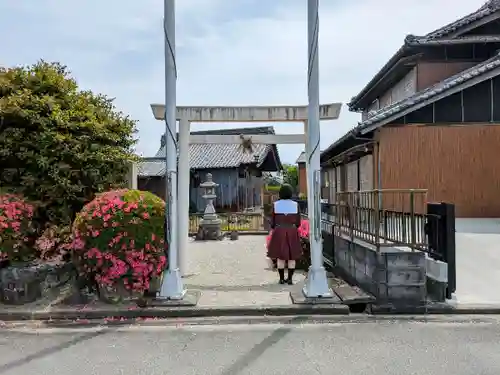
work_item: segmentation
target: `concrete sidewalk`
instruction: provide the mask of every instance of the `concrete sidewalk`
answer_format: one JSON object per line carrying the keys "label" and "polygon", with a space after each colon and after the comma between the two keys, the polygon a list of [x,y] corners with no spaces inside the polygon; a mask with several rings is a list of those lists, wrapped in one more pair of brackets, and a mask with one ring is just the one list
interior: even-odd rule
{"label": "concrete sidewalk", "polygon": [[[246,236],[240,236],[237,241],[224,240],[219,242],[191,242],[189,246],[188,267],[184,280],[186,288],[190,290],[198,290],[202,293],[198,303],[198,307],[235,306],[256,306],[260,305],[273,306],[283,306],[291,304],[289,293],[294,286],[278,284],[278,273],[268,268],[265,245],[265,236]],[[299,284],[303,283],[305,276],[303,272],[295,272],[294,281]]]}
{"label": "concrete sidewalk", "polygon": [[[279,285],[277,272],[268,268],[265,245],[265,235],[245,235],[234,241],[227,240],[212,242],[190,242],[187,255],[188,267],[187,273],[183,280],[188,293],[183,306],[176,306],[176,301],[162,306],[139,308],[134,304],[109,305],[96,300],[86,305],[77,305],[65,302],[59,303],[51,303],[41,307],[39,303],[32,306],[0,306],[0,320],[25,320],[102,319],[113,317],[126,319],[145,318],[198,317],[214,316],[313,315],[349,314],[349,309],[339,298],[337,303],[312,305],[300,304],[293,304],[289,293],[293,291],[298,292],[304,284],[305,273],[297,271],[294,276],[295,285]],[[332,288],[343,284],[339,279],[331,278]],[[197,297],[197,305],[192,304],[193,297]]]}
{"label": "concrete sidewalk", "polygon": [[496,305],[500,310],[500,290],[498,287],[500,284],[500,219],[456,219],[456,245],[457,279],[456,299],[455,303],[462,306],[469,305]]}

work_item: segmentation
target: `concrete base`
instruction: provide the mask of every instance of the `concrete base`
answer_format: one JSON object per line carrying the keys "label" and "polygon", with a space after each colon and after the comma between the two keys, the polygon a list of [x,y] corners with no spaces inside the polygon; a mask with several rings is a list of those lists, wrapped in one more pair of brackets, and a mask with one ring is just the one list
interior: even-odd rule
{"label": "concrete base", "polygon": [[331,296],[327,297],[306,297],[301,289],[290,292],[290,297],[293,304],[304,305],[320,305],[333,304],[337,304],[341,305],[342,303],[339,297],[335,294]]}
{"label": "concrete base", "polygon": [[173,300],[182,300],[186,294],[186,290],[184,288],[180,271],[177,267],[176,269],[172,270],[168,270],[165,274],[162,282],[159,294],[157,298]]}
{"label": "concrete base", "polygon": [[427,293],[428,299],[433,301],[440,302],[445,302],[446,300],[447,288],[447,283],[443,283],[435,280],[429,277],[427,277],[426,282]]}
{"label": "concrete base", "polygon": [[190,306],[196,306],[201,296],[201,291],[194,291],[188,290],[185,294],[183,299],[173,299],[158,297],[150,301],[148,301],[147,306],[156,307],[161,307]]}
{"label": "concrete base", "polygon": [[309,298],[329,298],[335,295],[329,287],[325,268],[322,266],[316,268],[310,265],[305,283],[305,284],[302,290],[303,294]]}

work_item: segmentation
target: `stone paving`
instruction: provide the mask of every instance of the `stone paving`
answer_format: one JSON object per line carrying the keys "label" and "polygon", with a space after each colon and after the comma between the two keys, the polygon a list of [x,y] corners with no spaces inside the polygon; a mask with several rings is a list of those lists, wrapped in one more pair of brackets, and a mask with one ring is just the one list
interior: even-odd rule
{"label": "stone paving", "polygon": [[[197,305],[201,307],[224,306],[256,306],[260,305],[275,306],[291,305],[289,293],[291,289],[299,286],[279,285],[277,272],[270,269],[266,256],[265,241],[266,237],[262,235],[240,235],[238,240],[234,241],[227,240],[212,242],[190,242],[188,249],[187,259],[188,267],[184,281],[186,289],[202,291]],[[299,284],[303,283],[305,276],[303,272],[295,272],[294,281]]]}

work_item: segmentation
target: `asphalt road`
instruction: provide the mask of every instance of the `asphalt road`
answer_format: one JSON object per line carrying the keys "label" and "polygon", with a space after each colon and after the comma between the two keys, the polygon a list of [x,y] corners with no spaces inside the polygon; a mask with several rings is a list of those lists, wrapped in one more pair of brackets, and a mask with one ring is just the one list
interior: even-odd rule
{"label": "asphalt road", "polygon": [[0,330],[0,375],[52,375],[165,375],[169,374],[184,375],[268,375],[290,374],[409,375],[443,374],[466,375],[498,375],[500,371],[500,319],[490,317],[474,321],[470,318],[438,318],[431,322],[394,320],[302,324],[298,322],[265,324],[235,324],[160,326],[76,329],[43,329],[25,328]]}

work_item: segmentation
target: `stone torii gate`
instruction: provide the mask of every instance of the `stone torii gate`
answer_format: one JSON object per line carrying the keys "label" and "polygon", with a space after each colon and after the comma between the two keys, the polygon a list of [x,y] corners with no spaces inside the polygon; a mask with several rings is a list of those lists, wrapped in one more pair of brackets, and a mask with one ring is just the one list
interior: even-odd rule
{"label": "stone torii gate", "polygon": [[[212,122],[217,123],[240,122],[302,122],[304,126],[304,134],[289,134],[271,135],[267,134],[245,135],[244,139],[250,139],[253,144],[306,144],[308,106],[258,106],[192,107],[178,106],[176,110],[176,117],[179,124],[178,149],[179,153],[178,168],[178,195],[177,199],[178,205],[177,213],[178,223],[176,241],[178,266],[182,275],[187,274],[187,252],[189,236],[189,207],[190,175],[189,144],[241,144],[242,138],[238,135],[190,135],[191,122],[200,122],[205,123]],[[342,103],[332,103],[320,106],[320,120],[338,120]],[[150,104],[156,120],[165,121],[165,104]]]}
{"label": "stone torii gate", "polygon": [[[164,22],[163,29],[165,46],[165,106],[159,108],[163,110],[165,122],[165,175],[168,191],[165,215],[165,234],[170,267],[165,273],[157,300],[182,300],[186,292],[184,288],[178,264],[177,229],[178,224],[187,225],[188,221],[185,213],[188,208],[188,200],[179,202],[177,198],[177,191],[188,191],[189,181],[184,175],[189,173],[189,161],[186,156],[177,164],[177,150],[181,156],[188,155],[190,138],[189,127],[184,125],[190,119],[212,121],[236,121],[240,122],[251,121],[273,121],[273,109],[262,107],[246,108],[230,108],[228,112],[232,116],[221,116],[223,109],[186,108],[187,113],[192,112],[193,116],[179,116],[177,105],[177,74],[175,24],[175,0],[164,0]],[[321,115],[319,99],[319,13],[319,0],[307,0],[308,65],[307,69],[308,103],[307,116],[301,116],[299,121],[307,121],[306,138],[302,135],[281,139],[259,137],[258,141],[268,143],[299,143],[306,143],[309,218],[311,222],[311,231],[309,236],[311,243],[311,264],[303,291],[305,298],[330,297],[334,295],[328,285],[325,269],[323,268],[320,215],[321,211],[320,200],[320,121]],[[193,138],[193,142],[214,143],[235,142],[234,138],[218,138],[213,137]],[[275,107],[275,111],[282,114],[275,121],[289,121],[294,107]],[[178,148],[176,136],[176,121],[180,117],[181,123],[179,138],[182,138],[182,144]],[[184,204],[180,221],[177,213],[178,203]],[[183,174],[180,184],[177,184],[178,172]],[[337,112],[334,118],[338,118],[341,106],[337,105]],[[257,141],[255,136],[251,141]],[[160,113],[157,117],[162,118]]]}

